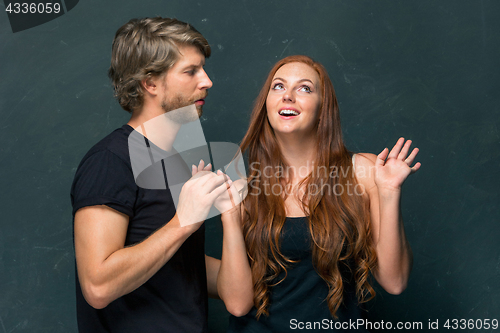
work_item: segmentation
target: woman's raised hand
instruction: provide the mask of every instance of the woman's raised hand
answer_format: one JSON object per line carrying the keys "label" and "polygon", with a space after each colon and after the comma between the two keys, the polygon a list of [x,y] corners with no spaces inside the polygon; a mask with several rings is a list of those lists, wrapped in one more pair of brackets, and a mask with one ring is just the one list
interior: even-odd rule
{"label": "woman's raised hand", "polygon": [[420,167],[422,163],[418,162],[412,166],[413,163],[419,151],[419,148],[414,148],[410,154],[408,155],[412,141],[407,139],[406,143],[404,138],[400,138],[390,152],[388,148],[385,148],[378,156],[375,165],[375,182],[380,191],[381,190],[400,191],[402,185],[409,175],[417,171]]}

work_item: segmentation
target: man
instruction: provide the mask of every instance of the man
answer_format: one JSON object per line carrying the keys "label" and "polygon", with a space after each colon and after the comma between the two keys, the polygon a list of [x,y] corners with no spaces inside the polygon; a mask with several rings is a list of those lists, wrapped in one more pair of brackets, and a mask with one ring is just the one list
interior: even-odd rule
{"label": "man", "polygon": [[[153,118],[194,103],[199,116],[212,83],[203,68],[206,59],[210,54],[210,47],[204,37],[190,25],[178,20],[158,17],[129,21],[117,31],[113,44],[111,66],[109,72],[120,106],[131,113],[130,121],[96,144],[84,157],[76,173],[71,191],[74,219],[74,237],[77,271],[77,316],[79,332],[190,332],[207,332],[207,293],[217,297],[216,282],[220,261],[204,256],[204,229],[203,222],[216,198],[226,190],[224,175],[206,172],[182,187],[176,210],[169,188],[157,190],[142,188],[136,185],[129,155],[128,137],[134,130]],[[170,133],[160,145],[162,149],[170,150],[175,134]],[[197,170],[203,170],[205,165],[200,165]]]}

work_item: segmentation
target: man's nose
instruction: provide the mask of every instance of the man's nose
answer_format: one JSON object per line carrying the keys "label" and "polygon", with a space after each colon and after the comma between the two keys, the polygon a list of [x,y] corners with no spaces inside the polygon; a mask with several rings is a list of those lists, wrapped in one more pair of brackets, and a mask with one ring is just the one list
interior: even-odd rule
{"label": "man's nose", "polygon": [[204,69],[202,69],[202,77],[200,83],[200,89],[207,89],[211,88],[213,84],[209,77],[208,76]]}

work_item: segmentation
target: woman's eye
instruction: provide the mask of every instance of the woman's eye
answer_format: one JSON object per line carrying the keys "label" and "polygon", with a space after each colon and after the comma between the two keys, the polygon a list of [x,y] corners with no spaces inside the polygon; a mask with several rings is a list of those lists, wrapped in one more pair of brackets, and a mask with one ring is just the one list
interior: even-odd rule
{"label": "woman's eye", "polygon": [[279,90],[284,88],[283,85],[284,84],[279,83],[275,83],[277,84],[273,85],[273,90]]}
{"label": "woman's eye", "polygon": [[311,88],[307,86],[303,86],[298,90],[305,92],[311,92]]}

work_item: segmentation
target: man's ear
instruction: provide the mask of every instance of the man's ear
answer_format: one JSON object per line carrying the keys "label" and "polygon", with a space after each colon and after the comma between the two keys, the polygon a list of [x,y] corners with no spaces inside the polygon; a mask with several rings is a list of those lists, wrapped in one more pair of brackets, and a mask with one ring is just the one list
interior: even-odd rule
{"label": "man's ear", "polygon": [[141,81],[141,85],[144,90],[145,93],[149,93],[151,95],[156,96],[158,92],[159,86],[159,78],[157,77],[151,77],[151,76]]}

